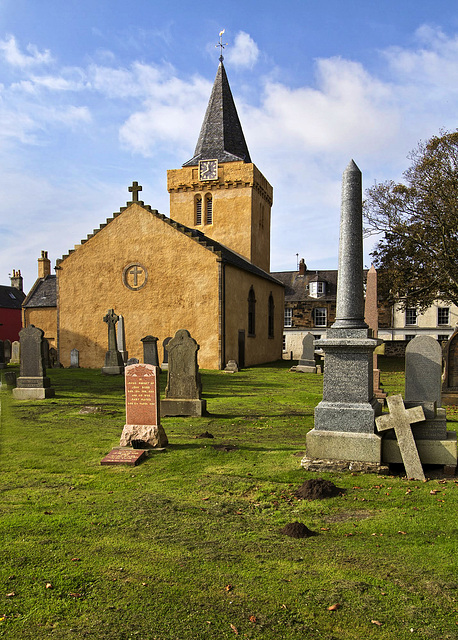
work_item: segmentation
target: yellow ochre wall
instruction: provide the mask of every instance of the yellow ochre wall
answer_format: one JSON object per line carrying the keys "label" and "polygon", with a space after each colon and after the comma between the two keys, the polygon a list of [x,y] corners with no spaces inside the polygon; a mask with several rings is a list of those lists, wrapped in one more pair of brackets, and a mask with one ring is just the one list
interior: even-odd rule
{"label": "yellow ochre wall", "polygon": [[[80,351],[80,367],[97,368],[103,366],[107,345],[108,328],[103,318],[110,308],[124,317],[127,350],[129,355],[143,361],[143,346],[140,340],[148,334],[158,337],[159,360],[162,361],[162,343],[165,338],[174,336],[178,329],[187,329],[199,344],[198,361],[201,368],[220,368],[218,264],[216,256],[193,240],[159,218],[139,204],[133,203],[85,243],[81,245],[58,265],[59,345],[60,362],[65,366],[70,365],[70,352],[74,347]],[[132,291],[123,284],[122,275],[124,268],[131,263],[140,263],[148,272],[147,284],[139,291]]]}
{"label": "yellow ochre wall", "polygon": [[[198,181],[198,167],[185,167],[167,172],[167,185],[170,196],[170,214],[171,218],[189,227],[199,229],[208,236],[240,254],[267,272],[270,270],[270,222],[273,191],[271,186],[254,164],[241,162],[221,163],[218,168],[218,180],[206,182]],[[196,226],[195,221],[195,199],[198,194],[204,199],[207,193],[211,193],[213,200],[213,223],[209,225],[205,224],[205,210],[202,215],[203,224]]]}
{"label": "yellow ochre wall", "polygon": [[[250,366],[280,359],[282,355],[282,345],[284,310],[284,287],[280,285],[250,273],[244,272],[230,265],[225,265],[225,322],[226,346],[225,361],[238,360],[238,330],[245,330],[245,365]],[[255,310],[255,337],[248,336],[248,297],[251,285],[253,286],[256,301]],[[271,292],[274,299],[274,338],[268,338],[268,301]]]}
{"label": "yellow ochre wall", "polygon": [[37,307],[33,308],[23,308],[23,328],[33,325],[41,329],[44,331],[44,337],[48,340],[50,348],[51,347],[57,348],[57,312],[56,307]]}

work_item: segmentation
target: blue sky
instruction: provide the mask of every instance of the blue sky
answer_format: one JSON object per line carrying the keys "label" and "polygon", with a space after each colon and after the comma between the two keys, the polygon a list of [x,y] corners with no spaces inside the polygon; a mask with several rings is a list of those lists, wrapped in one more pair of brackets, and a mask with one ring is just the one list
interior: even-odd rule
{"label": "blue sky", "polygon": [[[66,0],[0,0],[0,190],[2,195],[0,281],[8,285],[12,269],[21,269],[26,291],[34,284],[40,250],[47,250],[53,263],[130,199],[126,188],[136,179],[143,187],[142,200],[166,214],[170,213],[165,173],[192,157],[218,64],[217,35],[224,28],[225,64],[252,159],[274,187],[271,270],[290,270],[296,267],[296,253],[305,258],[309,268],[323,269],[337,266],[341,174],[352,157],[363,172],[364,187],[388,179],[399,180],[409,163],[407,156],[420,140],[457,127],[458,70],[458,5],[450,0],[349,0],[285,0],[281,2],[249,0],[220,3],[150,0]],[[370,263],[370,241],[366,247],[366,264]]]}

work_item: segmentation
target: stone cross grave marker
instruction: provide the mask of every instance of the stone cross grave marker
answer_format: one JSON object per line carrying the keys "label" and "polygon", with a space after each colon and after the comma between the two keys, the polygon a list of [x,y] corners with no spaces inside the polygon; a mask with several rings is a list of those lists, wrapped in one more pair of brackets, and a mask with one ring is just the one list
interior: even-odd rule
{"label": "stone cross grave marker", "polygon": [[114,309],[109,309],[103,320],[108,326],[108,350],[105,356],[105,364],[102,369],[102,373],[110,375],[121,374],[124,370],[124,364],[123,359],[117,347],[116,327],[119,317],[114,311]]}
{"label": "stone cross grave marker", "polygon": [[394,429],[404,465],[407,477],[419,480],[425,480],[424,473],[410,424],[417,422],[421,422],[425,419],[423,408],[419,406],[408,409],[405,408],[401,395],[388,396],[386,400],[389,408],[390,414],[377,417],[375,421],[377,429],[380,432],[390,429]]}
{"label": "stone cross grave marker", "polygon": [[159,374],[158,367],[147,364],[134,364],[126,367],[125,374],[126,422],[121,437],[120,445],[146,449],[158,447],[165,447],[168,443],[167,437],[163,428],[160,423]]}

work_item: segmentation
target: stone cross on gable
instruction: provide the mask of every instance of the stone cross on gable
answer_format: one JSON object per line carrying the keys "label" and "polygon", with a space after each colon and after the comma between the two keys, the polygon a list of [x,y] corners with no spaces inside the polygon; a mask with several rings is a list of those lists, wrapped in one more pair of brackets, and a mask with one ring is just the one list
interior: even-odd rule
{"label": "stone cross on gable", "polygon": [[401,395],[394,395],[386,398],[390,414],[377,417],[375,421],[377,429],[380,432],[390,429],[394,429],[405,469],[407,477],[419,480],[425,480],[424,473],[410,425],[416,422],[420,422],[425,420],[423,409],[421,406],[413,407],[406,410]]}
{"label": "stone cross on gable", "polygon": [[116,338],[116,332],[115,327],[120,317],[114,312],[114,309],[109,309],[106,315],[104,316],[103,321],[107,323],[108,327],[108,351],[114,351],[117,349]]}
{"label": "stone cross on gable", "polygon": [[132,200],[133,202],[137,202],[139,201],[138,196],[138,192],[142,190],[142,186],[138,185],[138,181],[134,181],[131,186],[128,187],[128,191],[132,193]]}

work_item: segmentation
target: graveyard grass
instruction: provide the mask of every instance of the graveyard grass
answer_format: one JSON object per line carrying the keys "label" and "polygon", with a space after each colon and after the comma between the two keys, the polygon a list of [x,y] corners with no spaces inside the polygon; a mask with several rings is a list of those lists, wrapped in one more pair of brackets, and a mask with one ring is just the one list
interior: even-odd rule
{"label": "graveyard grass", "polygon": [[[289,373],[289,361],[228,374],[216,371],[202,371],[203,391],[210,415],[203,418],[167,418],[162,421],[171,444],[164,453],[155,453],[138,467],[104,467],[99,462],[119,441],[125,417],[122,376],[102,376],[98,370],[48,370],[57,397],[43,401],[13,402],[8,391],[1,391],[1,542],[0,637],[17,639],[74,638],[168,640],[223,640],[227,638],[339,640],[368,639],[456,639],[457,539],[457,478],[432,477],[425,484],[394,474],[309,473],[300,468],[307,432],[313,425],[313,408],[321,399],[322,375]],[[312,501],[296,499],[295,492],[305,480],[318,476],[333,481],[343,492],[337,497]],[[400,360],[380,358],[384,388],[391,394],[403,391],[403,377]],[[279,529],[294,521],[302,522],[317,535],[297,540],[281,534]],[[448,410],[449,428],[457,430],[458,413]],[[196,438],[205,430],[214,435],[213,439]],[[96,413],[80,413],[83,407],[97,408]]]}

